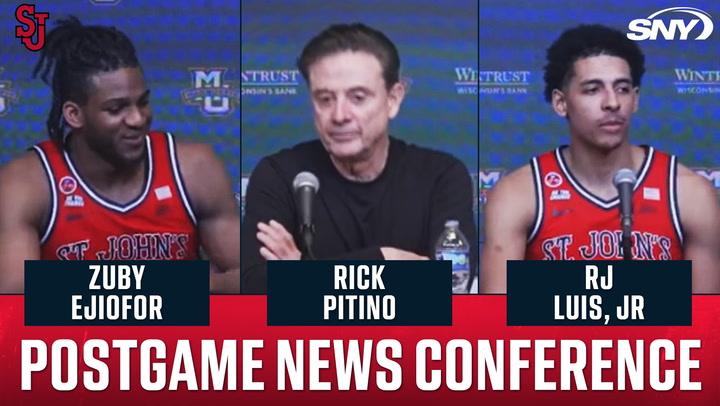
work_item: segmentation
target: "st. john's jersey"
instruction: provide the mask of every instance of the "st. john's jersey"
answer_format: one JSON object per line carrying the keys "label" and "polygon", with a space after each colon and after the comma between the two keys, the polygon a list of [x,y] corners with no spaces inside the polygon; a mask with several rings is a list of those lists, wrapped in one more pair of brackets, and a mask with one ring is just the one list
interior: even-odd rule
{"label": "st. john's jersey", "polygon": [[[528,241],[525,259],[546,260],[609,260],[622,259],[619,197],[611,200],[601,199],[584,188],[572,175],[561,153],[561,147],[532,159],[531,164],[536,195],[536,216]],[[655,150],[651,147],[644,147],[646,156],[638,174],[632,195],[633,215],[632,238],[632,258],[639,260],[674,260],[683,259],[682,248],[683,235],[678,213],[676,191],[677,162],[675,157]]]}
{"label": "st. john's jersey", "polygon": [[198,239],[195,217],[185,190],[180,172],[173,138],[170,133],[151,132],[146,136],[147,154],[147,171],[142,191],[138,197],[125,204],[119,204],[103,197],[90,186],[78,173],[69,155],[53,141],[45,141],[33,147],[39,156],[51,186],[51,209],[49,219],[41,235],[41,258],[51,260],[177,260],[198,258]]}

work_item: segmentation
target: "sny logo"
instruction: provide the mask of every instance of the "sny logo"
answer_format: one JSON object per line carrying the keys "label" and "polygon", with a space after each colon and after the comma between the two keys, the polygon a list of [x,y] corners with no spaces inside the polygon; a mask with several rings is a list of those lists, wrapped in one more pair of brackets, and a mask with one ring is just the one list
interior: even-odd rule
{"label": "sny logo", "polygon": [[[676,33],[679,33],[679,40],[687,40],[690,33],[697,25],[700,20],[703,24],[703,30],[694,40],[704,40],[709,38],[713,31],[714,26],[710,15],[706,12],[697,8],[687,7],[671,7],[656,12],[648,16],[647,19],[635,19],[629,23],[628,28],[632,33],[627,33],[627,38],[635,41],[648,40],[656,40],[659,32],[665,40],[672,40],[676,39]],[[672,13],[683,13],[698,17],[692,19],[687,23],[682,19],[670,19],[668,25],[658,17],[665,12]]]}
{"label": "sny logo", "polygon": [[204,114],[210,116],[220,116],[227,115],[233,111],[234,103],[239,103],[240,94],[237,88],[232,82],[223,80],[227,68],[190,68],[192,79],[193,88],[182,90],[183,103],[191,105],[199,105]]}
{"label": "sny logo", "polygon": [[[35,5],[29,4],[21,4],[16,8],[15,15],[17,21],[23,25],[16,26],[15,33],[16,37],[21,39],[21,41],[28,50],[35,52],[41,50],[45,43],[45,33],[46,21],[49,17],[49,13],[45,12],[35,12]],[[37,34],[36,42],[33,42],[32,37]]]}

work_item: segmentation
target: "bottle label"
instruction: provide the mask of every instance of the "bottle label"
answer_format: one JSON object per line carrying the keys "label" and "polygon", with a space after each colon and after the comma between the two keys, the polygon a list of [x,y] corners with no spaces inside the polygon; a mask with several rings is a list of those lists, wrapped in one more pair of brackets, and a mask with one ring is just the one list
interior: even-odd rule
{"label": "bottle label", "polygon": [[469,254],[466,250],[441,249],[436,251],[436,259],[441,260],[447,260],[452,261],[452,287],[453,293],[466,293],[468,288],[468,282],[470,273]]}

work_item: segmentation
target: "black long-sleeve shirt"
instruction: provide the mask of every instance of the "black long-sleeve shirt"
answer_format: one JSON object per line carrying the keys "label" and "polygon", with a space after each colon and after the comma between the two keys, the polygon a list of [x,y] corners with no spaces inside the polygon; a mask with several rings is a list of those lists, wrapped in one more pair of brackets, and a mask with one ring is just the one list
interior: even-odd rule
{"label": "black long-sleeve shirt", "polygon": [[313,250],[317,259],[384,259],[379,247],[390,246],[433,258],[435,245],[447,219],[459,220],[461,229],[470,243],[472,270],[476,269],[478,261],[478,249],[476,229],[472,211],[473,199],[471,180],[467,169],[460,161],[448,154],[411,145],[391,137],[388,159],[384,170],[377,179],[366,183],[353,182],[344,178],[333,165],[326,151],[319,140],[302,143],[263,158],[252,173],[247,189],[245,218],[242,227],[242,278],[241,285],[243,293],[261,294],[266,292],[266,272],[265,261],[259,254],[260,244],[256,236],[258,222],[278,221],[293,235],[297,246],[300,247],[297,210],[292,185],[293,179],[301,171],[313,172],[319,179],[320,187],[313,206],[313,222],[316,229]]}

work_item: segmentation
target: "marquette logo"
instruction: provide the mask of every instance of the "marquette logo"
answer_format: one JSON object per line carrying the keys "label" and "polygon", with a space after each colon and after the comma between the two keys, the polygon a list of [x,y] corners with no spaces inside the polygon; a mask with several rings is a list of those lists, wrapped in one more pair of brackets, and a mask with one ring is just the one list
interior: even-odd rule
{"label": "marquette logo", "polygon": [[[666,40],[688,40],[692,32],[695,40],[705,40],[709,38],[713,31],[714,27],[711,16],[706,12],[697,8],[687,7],[671,7],[653,13],[644,19],[636,19],[631,21],[628,26],[630,33],[627,33],[627,38],[635,41],[650,40],[655,40],[660,36]],[[660,16],[667,13],[684,14],[685,19],[681,18],[671,18],[667,22],[661,19]]]}
{"label": "marquette logo", "polygon": [[[17,92],[12,89],[12,81],[6,80],[0,80],[0,116],[5,116],[9,112],[11,103],[17,103],[19,99]],[[4,70],[1,66],[0,68],[0,74]]]}
{"label": "marquette logo", "polygon": [[720,197],[720,168],[694,168],[693,170],[698,174],[706,179],[711,182],[711,183],[718,192],[718,197]]}
{"label": "marquette logo", "polygon": [[182,90],[182,95],[183,103],[189,105],[197,105],[205,116],[224,116],[228,115],[232,112],[240,97],[236,87],[236,82],[227,81],[223,78],[228,68],[189,68],[192,78],[192,88]]}
{"label": "marquette logo", "polygon": [[300,84],[300,74],[299,70],[244,70],[241,74],[241,84],[243,96],[296,95]]}
{"label": "marquette logo", "polygon": [[711,182],[714,187],[720,192],[720,168],[695,168],[694,171],[698,174],[706,179]]}
{"label": "marquette logo", "polygon": [[720,70],[699,70],[688,68],[675,68],[675,80],[674,84],[679,94],[720,94]]}
{"label": "marquette logo", "polygon": [[478,202],[481,208],[487,201],[487,194],[491,188],[495,186],[499,181],[504,173],[504,169],[485,169],[479,171],[478,178]]}
{"label": "marquette logo", "polygon": [[531,71],[518,70],[516,71],[478,71],[479,91],[482,94],[495,95],[518,94],[528,94],[528,90],[530,83]]}
{"label": "marquette logo", "polygon": [[478,86],[479,70],[471,67],[455,67],[455,85],[457,94],[463,94],[478,95]]}

